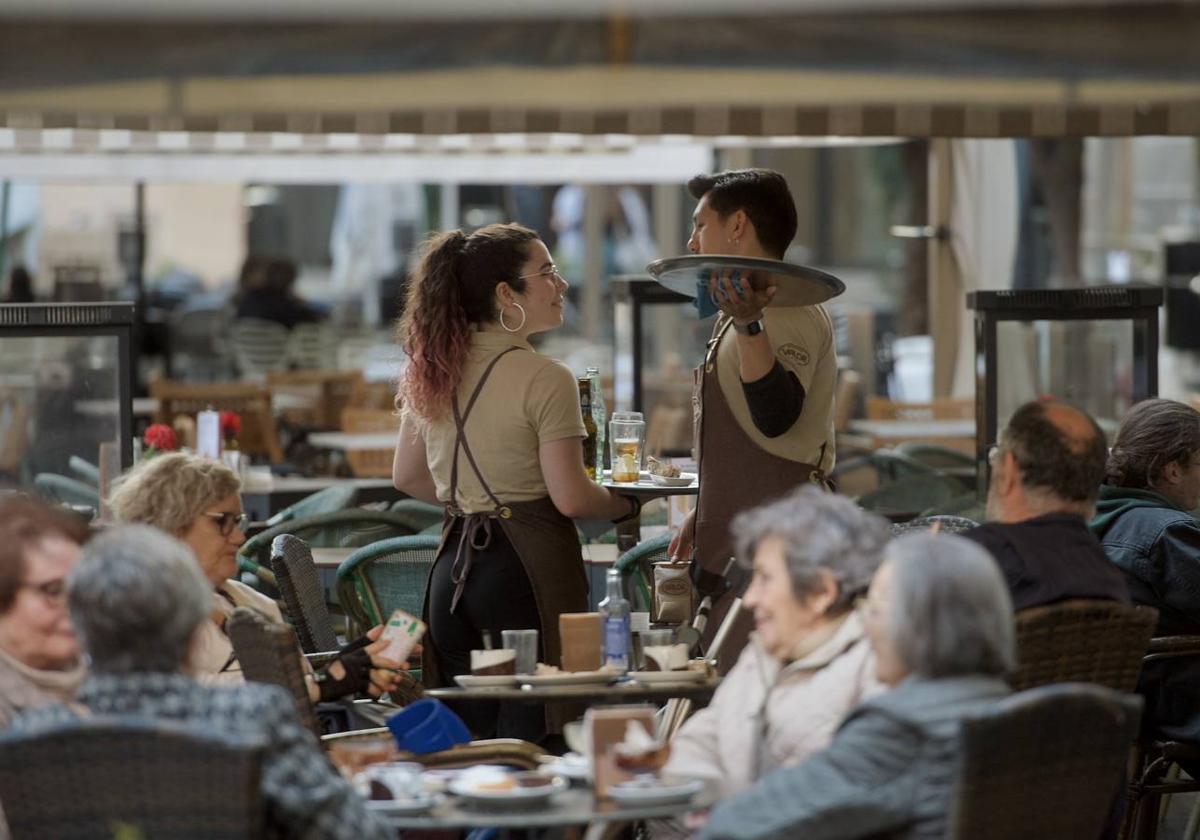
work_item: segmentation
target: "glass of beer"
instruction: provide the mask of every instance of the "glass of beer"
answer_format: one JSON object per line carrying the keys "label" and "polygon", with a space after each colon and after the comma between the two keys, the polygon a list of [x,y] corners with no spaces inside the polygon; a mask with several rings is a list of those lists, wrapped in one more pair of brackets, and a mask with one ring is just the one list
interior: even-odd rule
{"label": "glass of beer", "polygon": [[641,412],[614,412],[610,422],[609,437],[612,468],[612,482],[617,483],[636,483],[639,479],[642,464],[645,438],[645,423]]}

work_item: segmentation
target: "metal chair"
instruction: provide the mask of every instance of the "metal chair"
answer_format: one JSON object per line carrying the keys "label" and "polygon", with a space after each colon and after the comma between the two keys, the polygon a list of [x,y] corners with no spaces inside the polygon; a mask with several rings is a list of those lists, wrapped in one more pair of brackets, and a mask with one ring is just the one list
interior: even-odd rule
{"label": "metal chair", "polygon": [[408,517],[385,511],[375,511],[353,508],[288,520],[255,534],[238,549],[238,567],[241,572],[252,574],[273,585],[275,581],[269,566],[269,554],[271,543],[275,537],[285,533],[293,534],[314,547],[360,547],[393,537],[414,534]]}
{"label": "metal chair", "polygon": [[305,653],[312,654],[335,651],[339,646],[309,545],[291,534],[278,535],[272,542],[271,565],[280,593],[287,608],[288,617],[297,634],[302,649]]}
{"label": "metal chair", "polygon": [[904,477],[882,486],[859,497],[858,502],[861,507],[887,517],[895,521],[904,521],[920,515],[925,511],[956,498],[962,494],[962,484],[957,479],[931,471],[926,473]]}
{"label": "metal chair", "polygon": [[100,503],[99,492],[96,487],[69,477],[51,473],[39,473],[34,478],[34,485],[39,494],[46,498],[63,504],[87,506],[98,512]]}
{"label": "metal chair", "polygon": [[1106,601],[1077,599],[1020,611],[1016,617],[1018,667],[1009,677],[1009,684],[1018,691],[1053,683],[1072,682],[1094,683],[1122,692],[1135,692],[1145,654],[1157,621],[1157,611],[1151,608]]}
{"label": "metal chair", "polygon": [[417,616],[422,614],[428,578],[437,555],[440,538],[432,536],[402,536],[371,544],[356,551],[340,564],[337,570],[339,603],[360,629],[369,628],[386,620],[393,610],[398,608]]}
{"label": "metal chair", "polygon": [[331,326],[327,322],[298,323],[291,329],[287,345],[287,357],[292,366],[302,370],[316,370],[327,366],[337,357],[338,341]]}
{"label": "metal chair", "polygon": [[13,839],[62,840],[109,837],[175,838],[179,840],[238,840],[263,837],[266,809],[259,792],[263,744],[220,735],[175,722],[127,718],[92,717],[33,732],[10,732],[0,737],[0,798]]}
{"label": "metal chair", "polygon": [[254,610],[239,606],[226,621],[226,629],[245,680],[281,686],[291,695],[304,725],[319,738],[323,734],[308,693],[305,671],[295,632],[290,626],[270,621]]}
{"label": "metal chair", "polygon": [[1089,684],[1064,684],[1040,687],[1005,699],[988,708],[962,719],[957,780],[948,815],[948,840],[1011,840],[1015,838],[1054,838],[1058,840],[1095,840],[1101,835],[1126,777],[1129,746],[1136,735],[1142,708],[1142,698]]}
{"label": "metal chair", "polygon": [[358,488],[351,483],[333,485],[313,493],[287,507],[282,509],[266,520],[266,525],[270,527],[285,522],[317,515],[339,511],[354,507],[358,494]]}

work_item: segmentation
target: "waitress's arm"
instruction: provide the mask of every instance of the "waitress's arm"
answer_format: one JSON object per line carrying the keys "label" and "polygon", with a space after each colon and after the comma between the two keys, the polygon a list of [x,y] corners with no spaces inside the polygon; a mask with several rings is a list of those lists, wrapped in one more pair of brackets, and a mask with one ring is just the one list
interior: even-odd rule
{"label": "waitress's arm", "polygon": [[411,429],[407,423],[402,423],[398,436],[394,457],[392,477],[394,487],[411,497],[435,504],[439,504],[435,484],[428,465],[424,438],[420,433]]}
{"label": "waitress's arm", "polygon": [[573,519],[598,519],[615,520],[630,514],[634,506],[630,500],[600,486],[587,477],[583,464],[582,442],[579,438],[571,437],[539,444],[539,457],[542,474],[554,505],[563,515]]}

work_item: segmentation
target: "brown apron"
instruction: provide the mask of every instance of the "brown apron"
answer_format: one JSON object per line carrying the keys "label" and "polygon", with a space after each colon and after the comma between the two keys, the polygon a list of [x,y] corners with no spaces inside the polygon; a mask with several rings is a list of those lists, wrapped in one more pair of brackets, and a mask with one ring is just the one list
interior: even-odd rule
{"label": "brown apron", "polygon": [[[588,610],[588,583],[577,532],[571,520],[558,511],[549,496],[525,502],[503,503],[494,495],[477,464],[465,435],[465,423],[494,367],[505,354],[522,348],[512,347],[501,352],[488,365],[471,395],[464,410],[460,412],[457,395],[452,399],[457,438],[450,476],[450,502],[447,506],[438,556],[442,556],[455,522],[462,519],[462,533],[454,553],[452,579],[456,585],[451,610],[455,610],[476,558],[476,552],[487,548],[498,524],[519,557],[532,587],[539,616],[539,635],[544,663],[560,665],[561,655],[558,616],[565,612],[583,612]],[[490,511],[466,513],[457,506],[458,455],[461,450],[493,505]],[[428,687],[440,687],[449,684],[439,671],[431,638],[427,638],[422,657],[422,682]],[[549,706],[548,731],[560,731],[561,723],[573,718],[562,716],[569,711]],[[427,582],[423,612],[427,625],[429,621],[429,586]]]}
{"label": "brown apron", "polygon": [[[802,483],[810,482],[825,486],[826,478],[819,466],[788,460],[764,451],[747,435],[733,414],[721,390],[717,370],[717,352],[720,342],[732,325],[732,319],[718,325],[708,345],[704,363],[695,369],[693,395],[699,478],[699,492],[695,519],[694,562],[702,572],[720,575],[734,554],[730,525],[736,514],[781,497]],[[720,673],[727,673],[745,645],[753,625],[753,617],[744,611],[735,623],[720,652]],[[735,596],[733,592],[727,592],[714,602],[703,639],[706,645],[718,629]]]}

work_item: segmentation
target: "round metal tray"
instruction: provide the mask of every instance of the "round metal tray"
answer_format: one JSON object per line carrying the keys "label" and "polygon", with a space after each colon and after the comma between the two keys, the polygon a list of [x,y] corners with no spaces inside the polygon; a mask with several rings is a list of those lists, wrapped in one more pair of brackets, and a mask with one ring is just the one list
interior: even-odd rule
{"label": "round metal tray", "polygon": [[699,282],[706,282],[715,272],[738,271],[749,273],[753,283],[765,285],[775,284],[777,291],[770,305],[777,306],[800,306],[820,304],[845,292],[845,284],[836,277],[817,269],[776,260],[749,257],[714,255],[689,255],[653,261],[647,267],[647,272],[666,288],[695,299]]}

